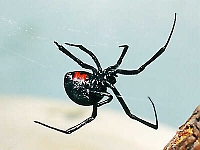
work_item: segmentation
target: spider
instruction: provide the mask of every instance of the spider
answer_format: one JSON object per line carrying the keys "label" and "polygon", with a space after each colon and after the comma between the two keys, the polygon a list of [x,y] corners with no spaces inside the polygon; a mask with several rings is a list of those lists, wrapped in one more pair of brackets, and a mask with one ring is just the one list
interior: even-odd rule
{"label": "spider", "polygon": [[[142,119],[131,113],[128,107],[123,99],[121,95],[115,86],[117,74],[128,75],[136,75],[140,73],[151,63],[163,53],[167,47],[173,32],[175,26],[176,20],[176,12],[172,28],[169,36],[165,45],[145,63],[142,66],[135,70],[130,70],[118,69],[128,49],[129,45],[122,45],[118,47],[123,48],[123,50],[117,62],[113,65],[103,70],[96,56],[88,49],[81,45],[66,43],[65,44],[70,46],[77,47],[86,53],[92,58],[96,65],[97,69],[90,65],[85,63],[75,56],[65,48],[61,45],[59,45],[55,40],[54,42],[60,51],[61,51],[81,66],[82,68],[91,70],[91,73],[84,71],[79,71],[67,72],[64,77],[64,87],[67,94],[70,99],[76,103],[80,105],[87,106],[92,106],[93,110],[91,116],[80,123],[66,130],[62,130],[48,125],[38,121],[34,121],[34,122],[49,128],[66,134],[70,134],[75,131],[79,129],[88,123],[89,123],[95,119],[97,115],[97,108],[101,106],[110,102],[114,98],[111,94],[107,92],[107,88],[111,89],[115,95],[122,107],[125,112],[130,118],[140,122],[141,123],[154,129],[158,129],[158,122],[156,110],[153,102],[150,97],[148,97],[153,107],[155,118],[155,125]],[[102,100],[105,96],[108,99]]]}

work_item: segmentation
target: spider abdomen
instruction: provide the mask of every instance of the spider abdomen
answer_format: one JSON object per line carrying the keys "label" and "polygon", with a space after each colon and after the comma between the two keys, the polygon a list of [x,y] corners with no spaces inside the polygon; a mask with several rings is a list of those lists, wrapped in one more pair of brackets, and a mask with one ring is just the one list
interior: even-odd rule
{"label": "spider abdomen", "polygon": [[[93,105],[93,104],[98,102],[104,97],[99,93],[103,92],[106,92],[107,88],[104,87],[106,86],[103,86],[102,82],[96,82],[98,81],[91,73],[83,71],[75,71],[73,72],[69,72],[65,74],[64,81],[64,87],[67,94],[71,100],[80,105],[87,106]],[[97,83],[94,83],[95,82]]]}

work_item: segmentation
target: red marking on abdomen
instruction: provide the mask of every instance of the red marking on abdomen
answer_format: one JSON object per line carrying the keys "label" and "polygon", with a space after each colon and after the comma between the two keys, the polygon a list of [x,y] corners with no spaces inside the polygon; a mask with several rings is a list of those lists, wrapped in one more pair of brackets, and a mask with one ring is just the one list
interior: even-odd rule
{"label": "red marking on abdomen", "polygon": [[88,74],[80,74],[80,72],[75,72],[73,77],[73,81],[75,79],[84,80],[85,82],[87,75]]}

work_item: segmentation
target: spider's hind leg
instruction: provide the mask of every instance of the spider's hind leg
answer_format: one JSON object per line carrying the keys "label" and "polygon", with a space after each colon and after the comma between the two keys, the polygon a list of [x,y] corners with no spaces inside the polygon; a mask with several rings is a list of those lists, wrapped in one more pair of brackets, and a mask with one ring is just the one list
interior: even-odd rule
{"label": "spider's hind leg", "polygon": [[90,55],[97,66],[99,72],[100,71],[101,73],[102,69],[100,63],[97,58],[93,53],[94,52],[92,52],[86,48],[82,45],[77,44],[65,43],[67,45],[77,47],[88,54],[89,55]]}
{"label": "spider's hind leg", "polygon": [[96,67],[95,69],[93,66],[92,66],[85,63],[71,53],[65,48],[61,45],[59,44],[55,41],[54,42],[60,51],[61,51],[76,62],[77,63],[83,68],[92,70],[94,72],[92,73],[97,73]]}
{"label": "spider's hind leg", "polygon": [[86,119],[80,123],[66,130],[62,130],[48,125],[40,122],[38,121],[34,121],[34,122],[44,126],[51,129],[61,132],[66,134],[70,134],[75,131],[79,129],[83,126],[87,124],[88,123],[89,123],[95,119],[97,115],[97,104],[94,104],[93,107],[93,111],[91,117],[90,117]]}
{"label": "spider's hind leg", "polygon": [[90,91],[91,92],[96,94],[100,94],[101,96],[105,96],[109,97],[105,100],[101,101],[97,103],[97,107],[99,107],[112,101],[113,97],[110,93],[106,92],[102,92]]}

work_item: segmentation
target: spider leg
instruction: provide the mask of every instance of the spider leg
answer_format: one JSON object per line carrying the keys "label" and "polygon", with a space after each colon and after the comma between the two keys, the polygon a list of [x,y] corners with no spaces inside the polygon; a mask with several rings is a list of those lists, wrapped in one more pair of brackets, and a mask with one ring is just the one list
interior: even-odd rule
{"label": "spider leg", "polygon": [[176,21],[176,14],[175,12],[175,17],[171,31],[166,43],[161,49],[160,47],[160,50],[155,54],[146,62],[138,69],[136,70],[128,70],[118,69],[114,72],[117,73],[127,75],[134,75],[139,73],[143,71],[145,68],[146,67],[156,59],[164,52],[167,47],[172,35],[172,33],[173,33]]}
{"label": "spider leg", "polygon": [[67,45],[77,47],[91,56],[96,65],[97,65],[98,71],[102,72],[102,69],[100,63],[95,55],[89,50],[82,45],[75,44],[65,43]]}
{"label": "spider leg", "polygon": [[80,123],[66,130],[59,129],[48,125],[40,122],[38,121],[34,121],[34,122],[44,126],[51,129],[61,132],[66,134],[70,134],[75,131],[79,129],[83,126],[87,124],[88,123],[89,123],[95,119],[97,115],[97,104],[94,104],[93,107],[93,111],[91,117],[90,117],[86,119]]}
{"label": "spider leg", "polygon": [[124,47],[124,48],[116,64],[107,68],[109,69],[107,70],[112,69],[110,70],[118,68],[122,62],[123,59],[129,47],[128,45],[122,45],[118,47]]}
{"label": "spider leg", "polygon": [[92,70],[94,73],[97,73],[97,71],[94,67],[83,62],[78,58],[76,57],[65,48],[61,45],[60,45],[55,41],[53,42],[57,45],[58,49],[68,56],[81,66],[83,68]]}
{"label": "spider leg", "polygon": [[114,93],[116,96],[121,105],[125,112],[130,118],[138,121],[143,124],[148,126],[154,129],[158,129],[158,122],[156,110],[154,104],[150,98],[151,97],[148,97],[153,107],[154,112],[156,121],[156,124],[153,124],[142,119],[131,113],[128,107],[120,94],[116,88],[112,85],[111,88]]}
{"label": "spider leg", "polygon": [[108,98],[108,99],[101,101],[97,103],[97,107],[99,107],[112,101],[113,97],[110,93],[106,92],[102,92],[90,91],[91,92],[98,94],[100,94],[102,96],[107,96]]}

